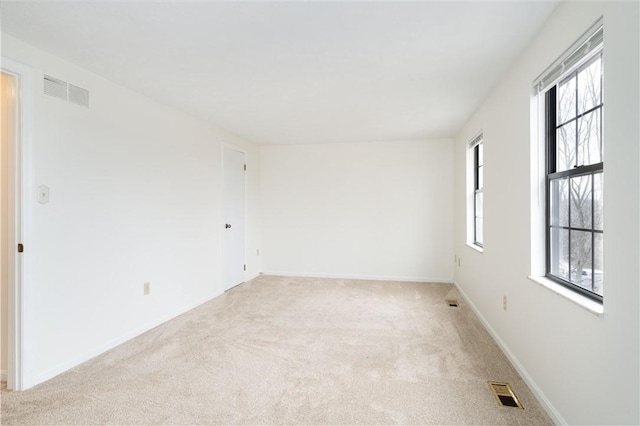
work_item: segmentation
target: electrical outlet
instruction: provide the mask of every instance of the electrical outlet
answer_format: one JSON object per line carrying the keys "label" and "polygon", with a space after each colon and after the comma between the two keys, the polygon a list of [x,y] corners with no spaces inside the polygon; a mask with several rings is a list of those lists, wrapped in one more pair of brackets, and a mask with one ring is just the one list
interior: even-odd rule
{"label": "electrical outlet", "polygon": [[146,295],[150,294],[150,284],[149,282],[145,282],[143,286],[143,294]]}
{"label": "electrical outlet", "polygon": [[506,311],[507,311],[508,306],[507,303],[507,297],[505,294],[503,297],[503,310]]}
{"label": "electrical outlet", "polygon": [[258,249],[256,250],[257,256],[260,256],[260,249]]}

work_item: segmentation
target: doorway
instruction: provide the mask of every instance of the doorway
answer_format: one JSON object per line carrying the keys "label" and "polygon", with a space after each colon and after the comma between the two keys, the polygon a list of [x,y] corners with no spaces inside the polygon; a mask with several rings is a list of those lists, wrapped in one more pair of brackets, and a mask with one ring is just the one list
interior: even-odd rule
{"label": "doorway", "polygon": [[2,380],[10,390],[23,390],[25,385],[23,374],[23,337],[22,320],[24,299],[22,290],[24,261],[23,254],[23,210],[29,209],[30,203],[23,195],[24,180],[22,163],[25,158],[23,151],[31,133],[29,127],[32,108],[33,92],[33,69],[7,58],[2,57],[0,75],[0,138],[1,142],[0,157],[0,242],[1,283],[0,318],[1,350],[0,354],[2,375]]}
{"label": "doorway", "polygon": [[223,176],[224,204],[223,213],[224,225],[223,272],[223,286],[225,291],[244,282],[246,266],[245,262],[245,153],[235,148],[228,146],[224,146],[223,159]]}
{"label": "doorway", "polygon": [[17,98],[16,76],[3,72],[1,73],[0,90],[1,104],[0,108],[1,120],[0,175],[0,232],[1,236],[0,253],[1,289],[0,296],[1,300],[0,309],[0,333],[1,337],[0,348],[0,361],[1,379],[3,383],[7,381],[9,336],[9,318],[8,314],[9,308],[9,270],[10,266],[9,255],[9,220],[9,147],[15,145],[16,129],[16,122]]}

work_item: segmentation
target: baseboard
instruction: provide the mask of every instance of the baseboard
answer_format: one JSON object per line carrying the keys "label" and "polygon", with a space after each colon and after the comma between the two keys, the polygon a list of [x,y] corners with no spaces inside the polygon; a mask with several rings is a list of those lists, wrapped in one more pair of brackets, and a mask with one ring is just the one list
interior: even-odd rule
{"label": "baseboard", "polygon": [[223,293],[216,293],[215,295],[207,297],[198,301],[182,307],[158,319],[146,324],[81,355],[74,358],[69,361],[60,364],[39,374],[32,380],[25,380],[23,384],[23,390],[26,390],[36,385],[48,380],[77,366],[99,355],[140,335],[201,305],[221,295]]}
{"label": "baseboard", "polygon": [[455,280],[454,285],[488,332],[526,383],[536,398],[556,425],[563,425],[567,423],[561,415],[527,371],[507,345],[484,317],[474,303],[470,299]]}
{"label": "baseboard", "polygon": [[5,382],[7,381],[7,371],[5,370],[0,370],[0,381]]}
{"label": "baseboard", "polygon": [[453,279],[438,277],[423,277],[401,276],[388,276],[368,275],[346,274],[318,273],[292,272],[284,271],[263,271],[262,275],[297,277],[325,278],[346,279],[370,280],[381,281],[396,281],[413,282],[436,283],[442,283],[451,284]]}

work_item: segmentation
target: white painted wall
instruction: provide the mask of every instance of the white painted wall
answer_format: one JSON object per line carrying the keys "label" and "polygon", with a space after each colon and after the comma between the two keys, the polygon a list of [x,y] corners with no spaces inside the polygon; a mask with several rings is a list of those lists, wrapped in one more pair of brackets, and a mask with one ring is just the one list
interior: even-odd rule
{"label": "white painted wall", "polygon": [[453,271],[452,229],[453,145],[451,140],[428,141],[263,146],[261,152],[262,168],[261,179],[262,191],[263,269],[265,273],[328,276],[352,276],[372,278],[451,282]]}
{"label": "white painted wall", "polygon": [[[50,202],[45,205],[33,203],[33,209],[25,214],[31,233],[26,239],[25,257],[33,267],[24,286],[25,387],[39,383],[219,294],[222,289],[222,143],[230,143],[247,150],[248,169],[247,186],[247,250],[248,276],[258,274],[260,265],[254,249],[259,246],[259,200],[257,180],[259,176],[259,151],[255,145],[164,105],[159,104],[9,36],[2,35],[2,55],[34,68],[36,90],[33,140],[27,164],[34,186],[26,188],[25,197],[35,197],[37,185],[47,185],[50,189]],[[90,108],[86,109],[43,95],[41,83],[43,72],[90,90]],[[151,282],[151,295],[143,296],[143,282]]]}
{"label": "white painted wall", "polygon": [[[639,255],[639,128],[639,8],[637,2],[569,2],[560,5],[541,32],[519,60],[464,127],[455,141],[455,249],[462,262],[455,272],[455,280],[525,376],[559,422],[574,424],[640,424],[639,405],[639,317],[638,263]],[[578,39],[600,16],[604,16],[605,164],[605,266],[606,279],[604,315],[598,316],[527,278],[532,271],[532,245],[539,243],[542,237],[538,231],[532,233],[531,211],[539,211],[536,191],[531,189],[530,118],[532,81]],[[465,246],[465,158],[468,141],[480,130],[484,131],[485,155],[484,254]],[[508,312],[502,309],[502,295],[508,296]]]}

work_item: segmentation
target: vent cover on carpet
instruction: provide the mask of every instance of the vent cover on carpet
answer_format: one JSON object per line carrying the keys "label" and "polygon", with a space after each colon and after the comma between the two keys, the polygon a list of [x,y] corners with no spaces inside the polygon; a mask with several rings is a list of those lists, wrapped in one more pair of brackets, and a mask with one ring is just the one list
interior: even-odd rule
{"label": "vent cover on carpet", "polygon": [[510,387],[507,383],[488,382],[489,386],[497,400],[499,405],[503,406],[514,407],[524,409],[516,396]]}
{"label": "vent cover on carpet", "polygon": [[450,307],[459,307],[459,304],[457,300],[449,299],[447,299],[446,302]]}

